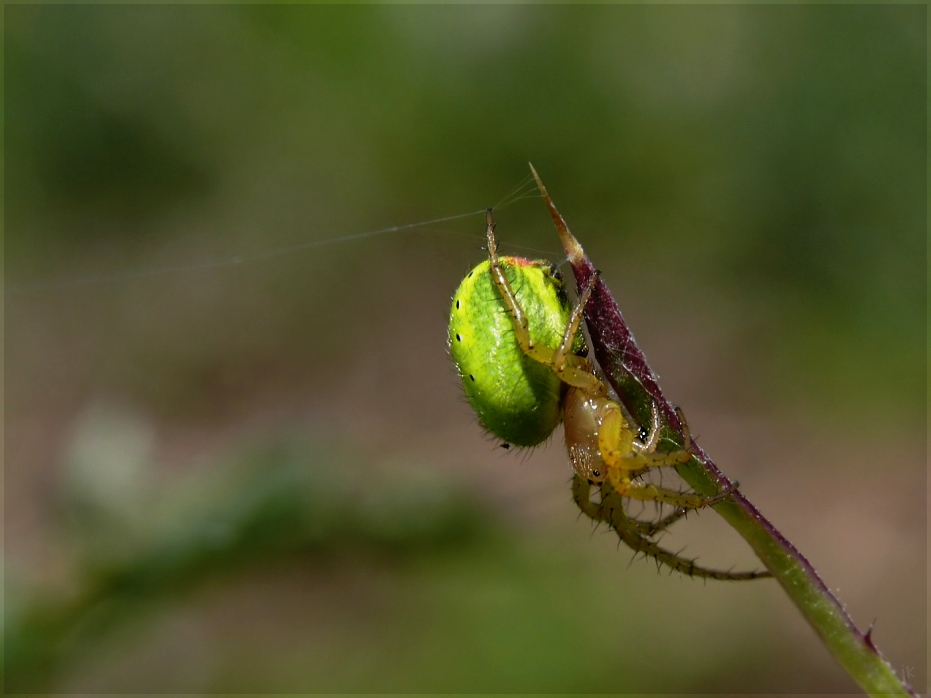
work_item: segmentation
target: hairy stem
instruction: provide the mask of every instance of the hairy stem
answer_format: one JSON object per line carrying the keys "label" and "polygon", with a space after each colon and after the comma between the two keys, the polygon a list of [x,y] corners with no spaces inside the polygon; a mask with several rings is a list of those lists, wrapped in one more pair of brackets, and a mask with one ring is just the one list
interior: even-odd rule
{"label": "hairy stem", "polygon": [[[713,507],[749,544],[844,669],[870,695],[916,695],[883,658],[868,632],[864,633],[857,628],[839,600],[829,590],[811,564],[739,490]],[[653,403],[658,406],[670,438],[683,444],[682,425],[674,405],[665,398],[643,353],[637,345],[613,297],[599,275],[585,310],[585,318],[597,361],[627,409],[641,423],[647,423]],[[694,458],[677,468],[679,475],[699,494],[713,497],[733,484],[696,443],[686,445]],[[559,234],[580,290],[585,289],[597,271],[557,210],[532,165],[531,169]]]}

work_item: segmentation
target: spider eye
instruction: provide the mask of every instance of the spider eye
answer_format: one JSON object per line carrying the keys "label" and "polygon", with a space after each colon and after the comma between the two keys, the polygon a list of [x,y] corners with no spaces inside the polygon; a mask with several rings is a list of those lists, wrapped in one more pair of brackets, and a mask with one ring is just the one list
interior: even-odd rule
{"label": "spider eye", "polygon": [[600,478],[601,474],[600,471],[597,470],[593,470],[592,473],[593,477],[596,478]]}

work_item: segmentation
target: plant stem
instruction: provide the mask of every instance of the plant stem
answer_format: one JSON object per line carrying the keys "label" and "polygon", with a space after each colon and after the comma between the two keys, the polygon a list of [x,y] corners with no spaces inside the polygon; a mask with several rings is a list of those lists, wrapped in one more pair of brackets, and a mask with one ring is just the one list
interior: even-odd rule
{"label": "plant stem", "polygon": [[[729,498],[713,507],[749,544],[844,669],[869,695],[917,695],[894,671],[873,643],[870,632],[859,631],[840,602],[829,590],[810,563],[740,491],[735,489]],[[597,361],[627,409],[641,423],[647,423],[653,403],[659,407],[670,438],[683,442],[682,427],[676,409],[664,396],[653,372],[636,342],[607,286],[599,277],[585,310],[585,317]],[[733,484],[696,443],[688,443],[693,459],[677,468],[682,478],[699,494],[712,497]],[[531,170],[557,229],[580,290],[585,288],[597,271],[557,210],[532,165]]]}

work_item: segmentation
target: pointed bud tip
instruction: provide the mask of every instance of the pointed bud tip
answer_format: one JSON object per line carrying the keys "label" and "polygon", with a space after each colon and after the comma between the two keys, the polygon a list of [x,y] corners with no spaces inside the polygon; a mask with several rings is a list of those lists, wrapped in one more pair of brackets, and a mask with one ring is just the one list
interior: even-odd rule
{"label": "pointed bud tip", "polygon": [[582,247],[578,241],[568,228],[567,224],[555,206],[532,163],[528,163],[541,194],[547,206],[558,232],[563,246],[568,256],[570,263],[574,265],[582,262],[586,259],[584,251]]}

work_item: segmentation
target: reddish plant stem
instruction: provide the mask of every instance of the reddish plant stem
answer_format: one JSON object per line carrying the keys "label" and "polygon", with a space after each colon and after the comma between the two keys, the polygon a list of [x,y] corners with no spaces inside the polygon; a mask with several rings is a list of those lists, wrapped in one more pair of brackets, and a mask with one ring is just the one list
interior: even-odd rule
{"label": "reddish plant stem", "polygon": [[[735,489],[725,501],[713,508],[745,538],[843,667],[868,693],[875,694],[917,695],[894,672],[878,651],[869,632],[861,633],[840,602],[830,591],[811,564],[739,490]],[[656,377],[634,338],[606,284],[599,277],[585,309],[585,318],[597,362],[629,412],[641,423],[648,423],[652,403],[657,404],[672,437],[682,441],[682,427],[675,407],[663,394]],[[708,496],[717,494],[733,485],[698,444],[692,441],[687,445],[694,458],[678,470],[683,479],[699,493]],[[557,210],[532,165],[531,169],[556,227],[574,273],[579,290],[586,288],[597,271]]]}

